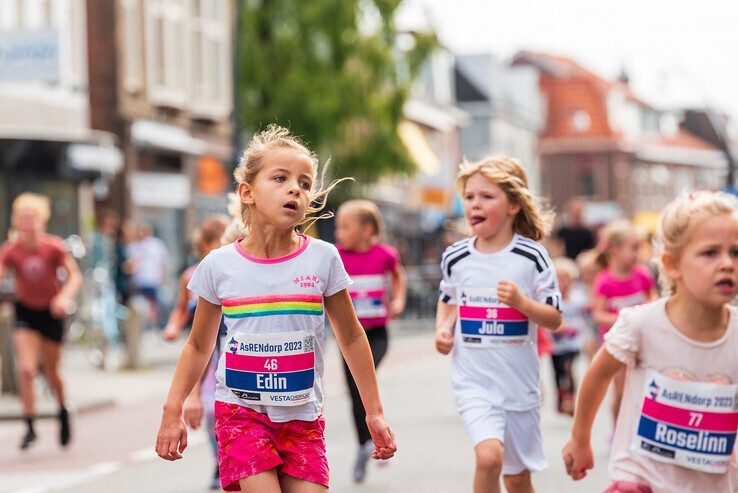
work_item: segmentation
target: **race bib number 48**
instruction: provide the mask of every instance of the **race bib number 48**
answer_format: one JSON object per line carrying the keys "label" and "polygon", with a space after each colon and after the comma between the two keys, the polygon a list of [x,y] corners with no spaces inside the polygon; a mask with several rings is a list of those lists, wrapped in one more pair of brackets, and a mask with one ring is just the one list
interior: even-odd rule
{"label": "race bib number 48", "polygon": [[723,473],[727,472],[738,429],[738,414],[736,404],[736,392],[738,386],[674,380],[649,369],[644,390],[644,398],[635,438],[632,445],[633,449],[655,460],[710,473]]}
{"label": "race bib number 48", "polygon": [[528,319],[523,313],[500,302],[494,290],[479,288],[458,288],[458,313],[462,342],[463,346],[482,348],[520,345],[530,341]]}
{"label": "race bib number 48", "polygon": [[291,406],[300,405],[314,400],[313,389],[315,373],[314,337],[305,331],[268,334],[240,334],[232,336],[227,343],[225,358],[225,375],[226,385],[237,397],[250,404],[278,406]]}

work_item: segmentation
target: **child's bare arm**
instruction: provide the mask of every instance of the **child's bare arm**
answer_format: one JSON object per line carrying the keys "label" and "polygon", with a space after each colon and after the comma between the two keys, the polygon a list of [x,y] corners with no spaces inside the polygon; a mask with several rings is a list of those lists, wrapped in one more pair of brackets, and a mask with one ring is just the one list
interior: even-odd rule
{"label": "child's bare arm", "polygon": [[569,475],[576,481],[586,476],[586,471],[594,466],[590,442],[590,438],[592,426],[595,416],[614,376],[624,365],[610,354],[604,345],[596,354],[582,381],[578,394],[571,438],[562,451],[563,458]]}
{"label": "child's bare arm", "polygon": [[339,346],[358,388],[366,413],[366,421],[375,446],[374,458],[388,459],[393,456],[397,448],[394,437],[384,417],[382,404],[379,395],[371,351],[366,335],[355,314],[348,290],[345,289],[329,297],[324,298],[326,312],[328,316]]}
{"label": "child's bare arm", "polygon": [[392,318],[399,316],[404,310],[406,302],[407,278],[404,268],[400,265],[396,270],[392,272],[391,283],[392,295],[393,297],[390,303],[390,314]]}
{"label": "child's bare arm", "polygon": [[448,304],[439,300],[437,304],[436,321],[436,326],[435,343],[437,351],[444,355],[449,353],[453,347],[453,334],[456,317],[456,306]]}
{"label": "child's bare arm", "polygon": [[173,308],[164,330],[162,334],[164,339],[169,341],[173,341],[177,339],[181,333],[189,316],[188,304],[189,300],[189,293],[187,286],[190,276],[185,272],[179,277],[179,291],[174,308]]}
{"label": "child's bare arm", "polygon": [[606,326],[610,326],[616,322],[617,314],[610,313],[606,308],[606,298],[598,295],[592,295],[592,315],[595,322],[599,325]]}
{"label": "child's bare arm", "polygon": [[187,447],[187,432],[182,417],[183,402],[203,373],[212,353],[216,341],[221,314],[221,308],[200,297],[194,318],[192,330],[179,358],[167,399],[164,405],[162,420],[156,444],[156,451],[161,458],[168,460],[175,460],[181,458],[181,452]]}
{"label": "child's bare arm", "polygon": [[498,299],[509,306],[515,308],[527,316],[532,321],[538,325],[555,330],[561,325],[562,321],[561,312],[550,305],[538,302],[522,294],[515,283],[508,281],[500,281],[497,291]]}

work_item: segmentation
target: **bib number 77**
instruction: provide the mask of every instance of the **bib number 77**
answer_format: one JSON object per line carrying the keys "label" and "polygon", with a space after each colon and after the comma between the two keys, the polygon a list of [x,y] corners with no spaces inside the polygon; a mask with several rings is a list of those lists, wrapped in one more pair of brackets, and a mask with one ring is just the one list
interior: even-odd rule
{"label": "bib number 77", "polygon": [[699,427],[700,424],[703,418],[703,413],[694,412],[690,412],[689,426]]}

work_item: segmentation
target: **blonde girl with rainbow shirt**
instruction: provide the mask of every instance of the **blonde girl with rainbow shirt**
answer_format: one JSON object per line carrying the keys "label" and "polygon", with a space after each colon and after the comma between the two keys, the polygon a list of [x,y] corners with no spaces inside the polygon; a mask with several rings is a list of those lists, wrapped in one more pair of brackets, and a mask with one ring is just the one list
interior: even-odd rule
{"label": "blonde girl with rainbow shirt", "polygon": [[453,349],[452,384],[456,403],[475,448],[476,464],[473,489],[477,493],[499,492],[501,474],[508,492],[533,492],[531,473],[543,470],[547,465],[543,450],[540,423],[540,364],[537,352],[537,326],[557,329],[561,323],[561,299],[554,266],[549,255],[539,243],[552,219],[552,213],[541,211],[530,189],[524,169],[518,161],[502,156],[471,163],[462,163],[457,178],[457,186],[462,196],[466,218],[471,225],[473,236],[456,242],[443,253],[441,262],[442,278],[436,318],[436,348],[445,355]]}
{"label": "blonde girl with rainbow shirt", "polygon": [[729,303],[738,295],[738,203],[734,197],[718,192],[698,192],[677,198],[664,210],[655,240],[661,263],[661,280],[668,296],[648,304],[622,309],[582,381],[570,440],[563,450],[563,458],[569,475],[575,480],[581,480],[594,465],[590,441],[592,423],[610,382],[617,373],[627,369],[623,396],[616,425],[609,466],[611,481],[606,492],[738,492],[734,447],[738,422],[738,310]]}
{"label": "blonde girl with rainbow shirt", "polygon": [[216,342],[220,317],[224,318],[228,330],[225,345],[216,373],[215,413],[221,483],[225,491],[272,492],[325,492],[329,483],[324,434],[325,423],[321,411],[324,397],[321,385],[325,344],[324,320],[326,312],[340,348],[361,393],[374,446],[373,459],[390,459],[396,450],[394,436],[385,419],[378,391],[370,347],[355,314],[348,291],[350,281],[334,245],[297,233],[297,227],[306,223],[306,216],[319,212],[335,182],[323,189],[324,172],[318,177],[318,157],[285,129],[272,124],[250,141],[234,173],[240,205],[243,236],[211,252],[200,262],[187,288],[199,296],[191,333],[181,355],[165,405],[156,447],[158,455],[167,460],[179,459],[187,444],[187,432],[182,417],[183,402],[204,371]]}

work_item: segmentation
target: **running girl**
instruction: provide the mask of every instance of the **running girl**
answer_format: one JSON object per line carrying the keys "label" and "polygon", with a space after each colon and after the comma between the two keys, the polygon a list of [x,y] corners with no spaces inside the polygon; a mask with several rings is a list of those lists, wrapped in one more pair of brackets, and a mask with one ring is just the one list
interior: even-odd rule
{"label": "running girl", "polygon": [[[71,430],[68,411],[65,405],[65,391],[59,368],[62,346],[64,317],[74,309],[74,298],[82,285],[83,277],[74,259],[68,252],[62,239],[46,233],[46,227],[51,214],[50,200],[45,196],[32,193],[23,193],[14,200],[12,207],[12,222],[16,237],[0,247],[0,281],[4,278],[8,268],[13,272],[16,290],[14,343],[19,375],[19,393],[27,429],[19,448],[24,451],[38,439],[34,429],[35,407],[34,379],[41,361],[44,377],[52,389],[59,406],[59,443],[64,447],[71,441]],[[66,272],[66,281],[62,283],[57,274],[60,269]]]}
{"label": "running girl", "polygon": [[[183,414],[186,424],[193,429],[199,428],[204,417],[214,456],[216,463],[215,470],[209,489],[220,489],[220,476],[218,464],[217,441],[215,434],[214,398],[216,383],[215,372],[225,340],[227,329],[221,317],[218,335],[218,341],[205,371],[196,384],[185,402]],[[165,340],[172,341],[176,340],[191,321],[197,305],[198,296],[186,288],[199,262],[182,272],[179,280],[180,288],[175,306],[170,315],[169,320],[162,334]],[[197,255],[200,260],[213,250],[221,246],[221,239],[229,222],[225,216],[213,216],[203,221],[193,235],[193,241]]]}
{"label": "running girl", "polygon": [[[656,297],[654,281],[648,269],[638,263],[640,248],[643,241],[637,229],[629,221],[619,220],[606,225],[602,233],[601,244],[598,248],[598,262],[603,269],[595,278],[592,294],[592,306],[593,318],[599,326],[600,344],[617,317],[620,309],[648,302]],[[614,397],[612,403],[613,422],[617,422],[617,415],[622,397],[625,374],[622,372],[614,377]]]}
{"label": "running girl", "polygon": [[389,459],[396,450],[394,437],[383,415],[369,345],[353,309],[347,287],[352,284],[334,246],[295,232],[310,214],[319,212],[335,182],[323,190],[323,175],[317,177],[318,157],[282,128],[272,124],[250,141],[234,174],[241,206],[239,221],[249,228],[247,236],[211,252],[200,263],[187,287],[200,296],[191,333],[180,358],[166,402],[156,446],[160,458],[178,460],[187,444],[187,431],[182,419],[183,402],[201,375],[215,346],[220,318],[224,315],[228,331],[226,347],[218,365],[215,410],[221,480],[224,490],[266,493],[285,491],[328,491],[328,469],[325,447],[321,381],[324,367],[324,310],[328,314],[335,336],[360,390],[367,413],[367,423],[375,445],[374,459]]}
{"label": "running girl", "polygon": [[499,491],[499,476],[501,471],[507,490],[513,492],[532,492],[531,473],[546,468],[540,429],[540,367],[536,348],[537,326],[556,328],[561,324],[561,299],[552,262],[547,252],[539,243],[552,219],[552,214],[539,209],[530,190],[524,169],[518,161],[505,157],[493,157],[474,163],[463,162],[457,177],[457,186],[463,198],[465,214],[475,235],[448,247],[441,258],[442,278],[436,321],[436,348],[444,355],[454,350],[452,366],[452,384],[458,408],[475,447],[476,459],[474,489],[476,493]]}
{"label": "running girl", "polygon": [[562,452],[568,474],[575,480],[583,478],[594,465],[590,441],[593,420],[613,376],[627,367],[627,378],[610,457],[609,472],[613,482],[606,491],[668,492],[683,491],[735,492],[737,467],[733,454],[738,418],[735,401],[738,390],[738,310],[729,304],[738,293],[738,205],[735,198],[724,193],[700,192],[678,198],[664,210],[656,239],[661,261],[661,277],[669,296],[648,304],[622,310],[582,381],[570,440]]}
{"label": "running girl", "polygon": [[[367,200],[352,200],[342,204],[337,211],[335,232],[338,250],[345,267],[354,282],[350,294],[359,320],[366,332],[372,352],[375,369],[379,365],[388,348],[387,321],[398,316],[404,311],[406,292],[406,277],[397,251],[389,245],[380,242],[383,226],[381,214],[376,204]],[[363,482],[367,462],[374,448],[366,423],[364,408],[355,382],[348,366],[344,360],[344,368],[352,402],[352,410],[359,443],[353,475],[356,482]],[[388,300],[388,292],[393,296]],[[391,280],[388,286],[388,276]]]}

